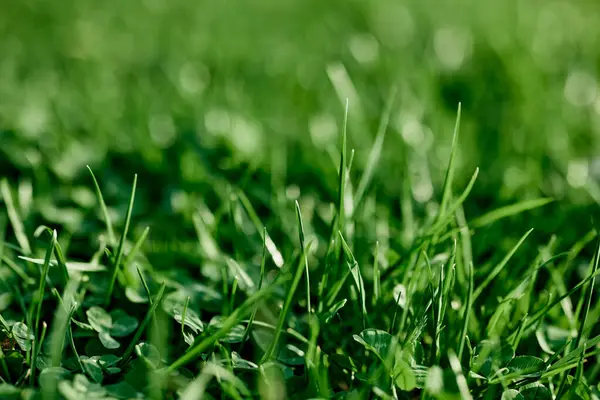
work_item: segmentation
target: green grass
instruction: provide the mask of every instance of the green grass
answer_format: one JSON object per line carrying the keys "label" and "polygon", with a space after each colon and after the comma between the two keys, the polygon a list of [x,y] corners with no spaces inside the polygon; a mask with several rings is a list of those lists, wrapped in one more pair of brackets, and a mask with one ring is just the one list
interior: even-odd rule
{"label": "green grass", "polygon": [[428,0],[239,2],[149,1],[70,4],[59,2],[7,2],[0,18],[0,399],[247,399],[600,399],[600,308],[597,285],[600,261],[598,165],[600,108],[598,20],[600,9],[594,2],[441,2]]}

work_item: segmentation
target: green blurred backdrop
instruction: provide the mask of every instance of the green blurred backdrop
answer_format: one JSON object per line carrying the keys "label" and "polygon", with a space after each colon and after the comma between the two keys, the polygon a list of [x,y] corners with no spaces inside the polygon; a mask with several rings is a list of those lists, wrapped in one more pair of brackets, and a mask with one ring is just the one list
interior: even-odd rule
{"label": "green blurred backdrop", "polygon": [[597,74],[600,68],[600,3],[593,1],[433,1],[429,0],[327,1],[306,0],[192,1],[67,1],[3,0],[0,15],[0,166],[3,175],[21,179],[19,192],[25,200],[30,191],[43,219],[65,223],[71,232],[82,228],[80,210],[95,207],[86,163],[96,171],[110,196],[126,199],[133,172],[141,173],[140,209],[175,209],[192,193],[204,193],[220,179],[231,182],[264,180],[256,197],[269,196],[269,188],[291,184],[335,195],[338,139],[342,126],[345,99],[349,100],[349,140],[356,153],[352,172],[358,176],[365,164],[390,92],[396,92],[382,161],[375,175],[375,188],[384,198],[398,199],[408,176],[416,203],[428,202],[441,189],[458,101],[463,107],[457,187],[464,185],[477,166],[482,170],[473,195],[479,207],[543,194],[585,203],[598,196],[600,108]]}

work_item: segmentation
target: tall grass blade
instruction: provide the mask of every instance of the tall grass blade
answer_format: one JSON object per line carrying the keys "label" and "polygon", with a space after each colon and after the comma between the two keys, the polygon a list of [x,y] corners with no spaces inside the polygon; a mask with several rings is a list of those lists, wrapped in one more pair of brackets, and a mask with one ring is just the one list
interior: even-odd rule
{"label": "tall grass blade", "polygon": [[528,200],[506,206],[496,209],[470,221],[470,227],[478,228],[490,225],[496,221],[517,215],[526,211],[529,211],[547,205],[555,200],[551,198],[540,198],[538,199]]}
{"label": "tall grass blade", "polygon": [[469,321],[473,306],[473,298],[474,276],[474,267],[472,262],[469,262],[468,267],[468,281],[467,296],[465,302],[465,309],[463,315],[463,324],[461,332],[459,337],[460,339],[460,343],[458,349],[458,357],[460,361],[462,359],[463,351],[465,346],[465,342],[468,331]]}
{"label": "tall grass blade", "polygon": [[190,349],[183,355],[172,363],[167,369],[167,372],[172,372],[185,365],[191,362],[215,343],[224,336],[250,312],[254,309],[255,305],[261,301],[273,291],[276,283],[264,287],[256,292],[250,297],[223,321],[223,324],[218,331],[207,337],[195,346]]}
{"label": "tall grass blade", "polygon": [[346,190],[347,168],[347,128],[349,105],[348,99],[346,99],[344,118],[343,127],[341,135],[340,151],[339,180],[338,206],[337,225],[339,231],[344,232],[345,230],[345,198]]}
{"label": "tall grass blade", "polygon": [[4,177],[0,182],[0,191],[6,207],[9,219],[13,228],[13,231],[19,245],[25,255],[30,255],[32,251],[29,241],[27,237],[23,223],[15,206],[13,200],[9,185],[7,180]]}
{"label": "tall grass blade", "polygon": [[298,234],[304,261],[305,264],[306,282],[307,312],[309,314],[313,313],[312,312],[310,293],[310,281],[308,261],[308,256],[306,247],[305,242],[305,234],[303,221],[300,206],[297,200],[295,203],[297,223],[298,225]]}
{"label": "tall grass blade", "polygon": [[126,237],[128,232],[133,208],[134,204],[136,187],[137,183],[137,174],[135,174],[134,177],[130,199],[125,220],[124,230],[120,239],[118,248],[114,259],[112,275],[110,279],[109,286],[106,293],[105,302],[106,305],[110,304],[115,283],[121,262],[123,254]]}
{"label": "tall grass blade", "polygon": [[122,366],[128,361],[132,354],[141,337],[149,323],[152,319],[156,310],[162,299],[166,286],[164,282],[160,288],[156,296],[152,302],[146,314],[144,319],[138,328],[128,347],[125,352],[121,361]]}
{"label": "tall grass blade", "polygon": [[87,167],[91,175],[95,188],[98,199],[105,221],[107,231],[108,239],[110,245],[114,245],[116,243],[116,239],[110,215],[105,202],[98,182],[92,170],[89,165],[85,167]]}
{"label": "tall grass blade", "polygon": [[498,275],[502,270],[508,263],[512,257],[534,229],[531,229],[525,233],[517,243],[509,252],[500,263],[496,265],[492,271],[487,275],[485,280],[478,286],[474,293],[473,298],[474,302],[483,292],[487,287]]}
{"label": "tall grass blade", "polygon": [[360,270],[358,263],[355,258],[350,248],[346,242],[341,232],[339,232],[340,239],[347,259],[347,264],[354,281],[359,296],[360,302],[359,306],[362,315],[362,319],[363,329],[366,329],[366,319],[367,315],[366,304],[366,298],[363,279]]}
{"label": "tall grass blade", "polygon": [[251,203],[247,196],[239,189],[236,193],[238,198],[253,224],[255,228],[259,233],[266,244],[266,247],[274,263],[278,268],[282,268],[285,263],[283,256],[268,233],[265,229]]}
{"label": "tall grass blade", "polygon": [[439,213],[440,218],[444,215],[452,196],[452,186],[455,170],[455,159],[458,147],[458,139],[460,127],[461,111],[461,104],[459,101],[457,112],[451,147],[451,151],[445,177]]}
{"label": "tall grass blade", "polygon": [[49,244],[46,253],[40,279],[39,286],[35,301],[36,307],[33,333],[35,338],[32,354],[30,380],[32,386],[35,382],[35,373],[37,369],[36,365],[38,349],[41,349],[42,341],[39,332],[39,325],[41,317],[42,307],[46,282],[49,270],[51,258],[54,252],[54,249],[57,238],[57,232],[54,230]]}
{"label": "tall grass blade", "polygon": [[367,189],[372,180],[374,173],[379,161],[381,154],[395,99],[397,91],[395,86],[391,91],[387,100],[385,108],[381,118],[375,140],[365,167],[363,174],[360,179],[354,199],[354,206],[356,210],[361,204]]}

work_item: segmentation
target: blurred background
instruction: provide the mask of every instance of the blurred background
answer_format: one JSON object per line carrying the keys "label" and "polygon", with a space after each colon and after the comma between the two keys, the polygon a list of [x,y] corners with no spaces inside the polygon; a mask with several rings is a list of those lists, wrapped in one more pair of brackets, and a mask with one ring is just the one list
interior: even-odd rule
{"label": "blurred background", "polygon": [[544,195],[566,200],[560,206],[586,213],[600,197],[597,181],[600,176],[600,95],[598,79],[600,68],[600,3],[593,1],[505,0],[501,2],[476,1],[390,0],[303,0],[193,1],[189,0],[71,1],[3,0],[0,15],[0,172],[10,181],[25,219],[61,224],[67,234],[92,232],[102,224],[91,225],[85,213],[98,208],[86,164],[96,172],[114,215],[123,215],[134,173],[140,174],[134,220],[161,227],[153,236],[183,227],[170,217],[182,214],[199,198],[214,212],[227,195],[220,185],[242,186],[256,204],[260,215],[267,218],[281,192],[290,197],[313,192],[326,201],[335,199],[340,132],[343,124],[345,100],[349,102],[348,132],[349,147],[356,150],[351,175],[361,176],[387,103],[395,92],[382,159],[375,173],[373,188],[379,202],[397,205],[407,190],[418,209],[440,197],[458,103],[463,102],[456,191],[462,189],[477,166],[481,171],[469,204],[473,216],[496,205]]}

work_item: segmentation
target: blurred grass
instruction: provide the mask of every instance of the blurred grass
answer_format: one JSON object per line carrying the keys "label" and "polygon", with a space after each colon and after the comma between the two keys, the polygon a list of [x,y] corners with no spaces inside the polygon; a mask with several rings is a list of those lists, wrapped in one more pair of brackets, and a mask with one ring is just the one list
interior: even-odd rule
{"label": "blurred grass", "polygon": [[[530,297],[541,304],[589,276],[587,267],[600,198],[600,95],[598,77],[600,70],[600,3],[592,1],[505,0],[501,1],[366,0],[130,1],[3,0],[0,6],[0,176],[3,204],[13,213],[8,220],[0,210],[0,229],[7,225],[7,260],[18,259],[14,244],[31,240],[32,256],[43,257],[46,246],[32,234],[41,223],[57,229],[60,247],[70,260],[104,261],[107,242],[104,220],[87,164],[97,177],[116,233],[123,233],[133,173],[140,175],[129,231],[117,251],[127,253],[115,298],[144,301],[147,295],[137,277],[146,274],[151,286],[167,280],[176,288],[188,288],[209,314],[219,312],[219,303],[230,295],[233,310],[238,279],[229,293],[229,273],[221,265],[258,265],[264,223],[270,237],[265,242],[272,259],[293,261],[305,243],[313,244],[306,269],[322,273],[334,258],[329,249],[338,199],[340,135],[348,100],[348,159],[353,161],[341,209],[348,218],[342,232],[368,286],[382,274],[381,293],[393,301],[400,274],[409,277],[416,247],[438,215],[458,104],[463,108],[452,193],[461,194],[477,166],[481,172],[466,203],[457,210],[458,227],[475,220],[473,240],[461,229],[462,257],[473,261],[474,274],[457,268],[457,291],[462,294],[470,279],[485,282],[485,289],[476,289],[473,316],[458,332],[480,335],[499,298],[553,252],[575,248],[565,263],[540,272]],[[396,93],[378,166],[357,210],[352,204],[391,93]],[[560,200],[480,228],[476,218],[497,207],[518,203],[516,209],[546,197]],[[347,347],[338,334],[357,328],[352,317],[322,335],[337,346]],[[559,327],[573,329],[571,304],[564,312],[553,309],[548,318]],[[443,240],[431,255],[436,269],[452,252],[451,240]],[[535,229],[507,265],[501,260],[529,228]],[[21,270],[11,264],[0,272],[8,289]],[[506,323],[519,324],[530,304],[522,304]],[[302,209],[303,230],[299,236],[293,201]],[[257,268],[247,268],[250,283],[259,280]],[[105,296],[102,284],[92,282],[91,292]],[[278,270],[270,267],[264,282],[272,281]],[[409,296],[419,315],[419,298]],[[281,287],[274,297],[283,299],[286,291]],[[374,248],[376,252],[377,268],[371,268]],[[600,314],[595,305],[588,322]],[[0,308],[11,306],[8,294]],[[457,307],[449,320],[459,321]],[[296,314],[292,326],[307,315]],[[531,351],[532,338],[521,346]],[[375,312],[383,322],[390,315]]]}
{"label": "blurred grass", "polygon": [[[71,232],[82,231],[80,210],[94,208],[86,167],[88,163],[108,186],[108,197],[122,196],[134,171],[153,183],[140,198],[143,210],[171,209],[195,192],[205,196],[219,178],[252,188],[256,196],[269,196],[270,188],[293,184],[308,192],[333,193],[336,185],[337,141],[346,97],[350,101],[349,147],[357,150],[352,172],[358,174],[365,166],[385,103],[393,87],[398,90],[380,166],[373,179],[381,200],[395,203],[409,178],[413,197],[420,205],[428,202],[442,183],[457,103],[463,102],[463,119],[456,181],[464,185],[477,165],[482,170],[474,194],[476,211],[517,198],[532,198],[541,194],[589,204],[600,172],[599,150],[600,108],[597,75],[600,65],[600,45],[596,29],[600,6],[590,1],[505,1],[498,3],[471,1],[297,1],[196,1],[178,0],[45,2],[7,0],[0,15],[0,141],[2,174],[21,179],[21,193],[36,192],[33,209],[45,220],[58,218]],[[243,185],[256,178],[253,171],[264,171],[259,184]]]}

